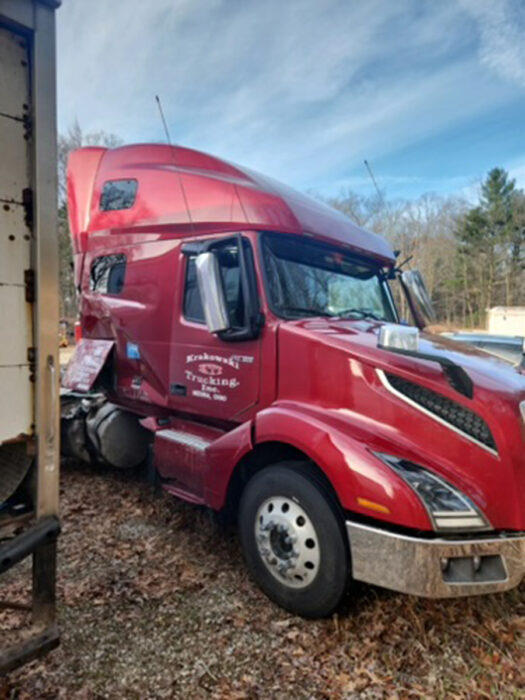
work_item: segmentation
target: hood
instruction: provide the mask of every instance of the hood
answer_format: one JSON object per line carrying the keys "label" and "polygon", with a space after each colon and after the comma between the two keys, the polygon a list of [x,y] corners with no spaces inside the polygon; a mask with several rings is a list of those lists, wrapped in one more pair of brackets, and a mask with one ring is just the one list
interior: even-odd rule
{"label": "hood", "polygon": [[495,528],[525,529],[525,425],[518,405],[525,400],[525,377],[509,364],[472,347],[440,336],[421,332],[419,348],[421,353],[447,358],[465,370],[473,382],[473,395],[470,399],[453,387],[439,362],[402,355],[376,346],[382,323],[322,318],[281,323],[279,330],[279,400],[299,402],[307,406],[315,405],[334,426],[353,435],[372,450],[411,460],[436,472],[460,488],[482,508]]}
{"label": "hood", "polygon": [[[357,359],[368,362],[383,370],[398,369],[413,374],[415,382],[423,375],[442,382],[450,388],[439,363],[412,357],[403,356],[391,351],[377,347],[379,331],[383,324],[379,322],[336,319],[323,319],[293,321],[293,325],[303,333],[315,338],[320,342],[340,348]],[[502,397],[518,400],[525,397],[525,377],[513,366],[501,359],[465,343],[458,342],[443,336],[420,332],[419,351],[424,354],[433,355],[437,358],[447,358],[464,369],[473,381],[475,387],[496,393]]]}

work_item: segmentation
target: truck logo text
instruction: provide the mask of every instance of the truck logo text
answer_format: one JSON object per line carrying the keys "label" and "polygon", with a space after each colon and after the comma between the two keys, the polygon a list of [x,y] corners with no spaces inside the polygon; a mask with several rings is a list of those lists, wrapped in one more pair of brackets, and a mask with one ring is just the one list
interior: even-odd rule
{"label": "truck logo text", "polygon": [[211,363],[205,363],[198,365],[198,370],[201,374],[211,376],[219,376],[223,373],[223,368],[219,365]]}

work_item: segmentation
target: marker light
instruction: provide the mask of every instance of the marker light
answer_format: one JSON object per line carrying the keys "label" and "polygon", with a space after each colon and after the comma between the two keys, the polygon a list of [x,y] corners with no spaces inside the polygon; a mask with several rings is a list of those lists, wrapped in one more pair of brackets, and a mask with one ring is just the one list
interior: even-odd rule
{"label": "marker light", "polygon": [[400,459],[389,455],[375,453],[378,458],[393,469],[416,493],[424,505],[430,517],[436,531],[449,531],[490,529],[490,525],[483,515],[467,496],[441,478],[420,466],[406,460]]}
{"label": "marker light", "polygon": [[356,502],[362,507],[386,514],[390,514],[391,511],[388,507],[370,500],[361,497],[357,497]]}

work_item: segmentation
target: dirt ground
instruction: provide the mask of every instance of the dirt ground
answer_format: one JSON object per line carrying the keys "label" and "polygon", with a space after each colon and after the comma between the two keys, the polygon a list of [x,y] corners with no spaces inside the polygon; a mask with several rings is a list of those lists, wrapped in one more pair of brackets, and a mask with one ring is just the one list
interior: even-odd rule
{"label": "dirt ground", "polygon": [[[290,615],[268,601],[246,574],[235,533],[221,532],[206,510],[181,503],[166,495],[155,496],[149,486],[135,477],[93,470],[77,465],[64,465],[62,488],[62,513],[64,528],[60,543],[59,615],[62,634],[62,646],[44,660],[33,663],[0,682],[0,700],[39,698],[306,698],[461,697],[514,698],[525,697],[525,586],[504,595],[439,602],[416,599],[367,586],[355,586],[339,613],[329,620],[307,621]],[[18,578],[4,584],[3,597],[15,599],[21,595]],[[7,621],[0,615],[0,635]]]}

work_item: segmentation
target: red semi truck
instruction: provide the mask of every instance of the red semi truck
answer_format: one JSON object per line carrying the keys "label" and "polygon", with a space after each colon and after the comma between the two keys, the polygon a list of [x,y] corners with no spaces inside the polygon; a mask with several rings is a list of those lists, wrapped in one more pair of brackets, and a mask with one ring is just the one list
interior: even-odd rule
{"label": "red semi truck", "polygon": [[[327,615],[337,607],[351,578],[423,597],[445,597],[505,591],[520,584],[525,572],[525,379],[514,368],[473,348],[423,331],[431,307],[418,272],[399,272],[393,250],[384,239],[357,226],[341,214],[262,175],[196,151],[164,145],[132,145],[115,149],[85,148],[71,154],[68,176],[69,211],[81,312],[82,340],[64,376],[63,435],[67,450],[79,457],[126,469],[148,460],[167,492],[188,501],[235,513],[247,566],[262,589],[281,606],[307,617]],[[408,326],[399,319],[390,285],[398,280],[404,290],[416,325]]]}

